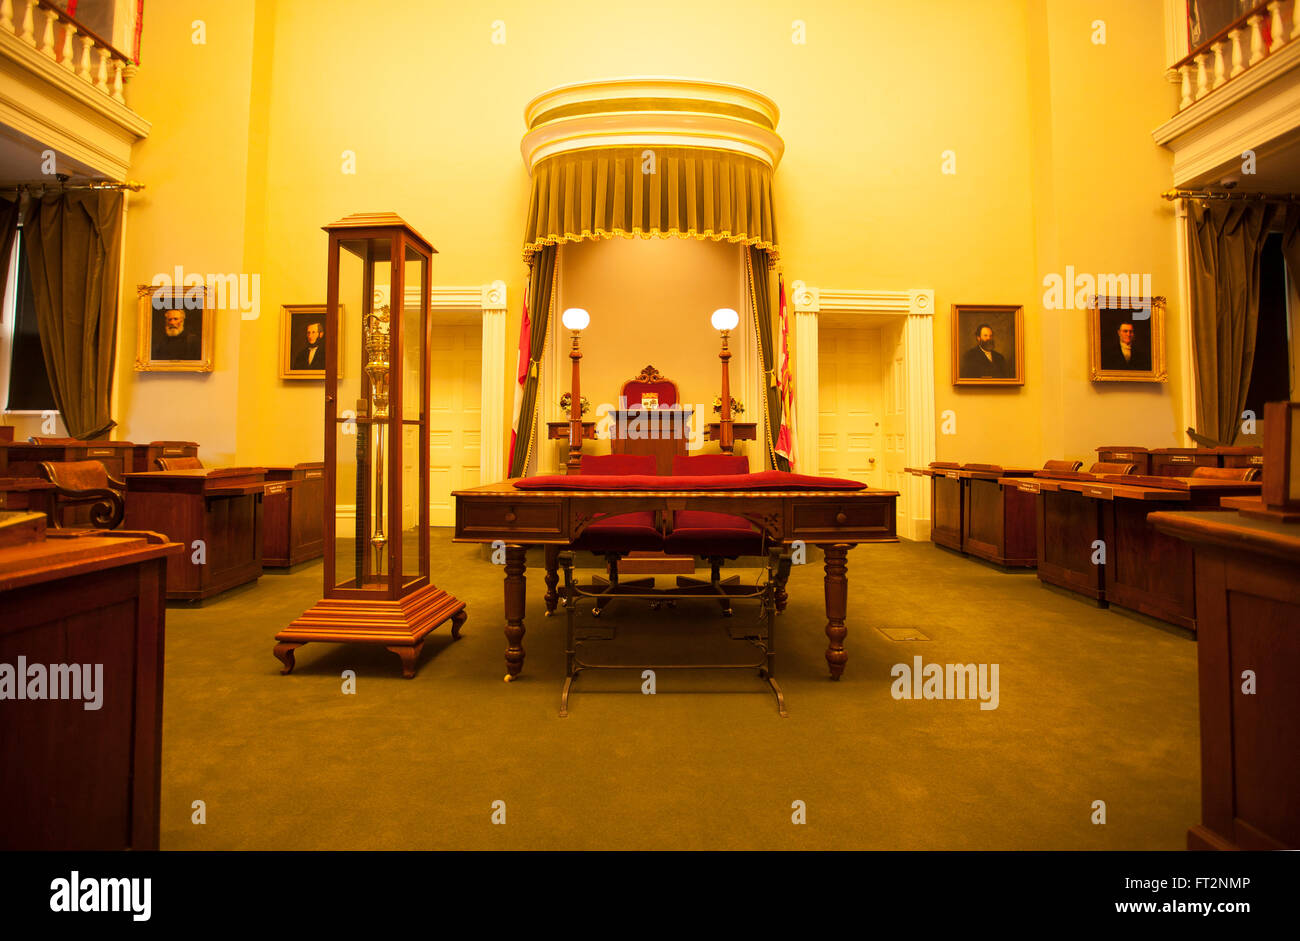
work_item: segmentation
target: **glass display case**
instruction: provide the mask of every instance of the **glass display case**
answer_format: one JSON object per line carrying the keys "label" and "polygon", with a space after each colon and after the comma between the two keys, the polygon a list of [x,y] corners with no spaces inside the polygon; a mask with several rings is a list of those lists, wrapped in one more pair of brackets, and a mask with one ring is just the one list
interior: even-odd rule
{"label": "glass display case", "polygon": [[412,676],[424,634],[448,620],[455,638],[465,618],[464,604],[433,585],[430,578],[429,508],[430,270],[434,247],[395,214],[355,214],[323,228],[329,235],[325,339],[325,520],[324,599],[277,636],[276,654],[291,672],[294,648],[311,640],[381,643],[400,655],[406,677]]}

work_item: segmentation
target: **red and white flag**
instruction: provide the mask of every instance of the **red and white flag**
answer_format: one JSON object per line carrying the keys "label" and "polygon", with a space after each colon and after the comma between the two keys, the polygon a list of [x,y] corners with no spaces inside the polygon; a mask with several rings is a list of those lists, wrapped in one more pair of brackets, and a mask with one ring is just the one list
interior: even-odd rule
{"label": "red and white flag", "polygon": [[529,373],[531,361],[531,323],[528,310],[528,287],[526,283],[525,287],[519,343],[513,406],[512,431],[510,446],[510,460],[512,464],[520,428],[521,411],[525,384]]}
{"label": "red and white flag", "polygon": [[795,421],[795,397],[794,380],[790,370],[789,347],[789,320],[786,293],[783,276],[778,274],[778,287],[780,336],[780,355],[778,377],[778,387],[782,409],[780,426],[774,450],[778,455],[786,458],[794,472],[797,459],[797,443]]}

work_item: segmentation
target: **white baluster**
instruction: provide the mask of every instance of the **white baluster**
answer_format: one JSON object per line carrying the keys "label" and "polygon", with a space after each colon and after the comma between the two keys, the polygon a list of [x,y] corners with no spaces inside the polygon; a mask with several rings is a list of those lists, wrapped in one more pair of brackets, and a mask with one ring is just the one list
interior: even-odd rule
{"label": "white baluster", "polygon": [[93,41],[90,36],[79,35],[79,39],[82,45],[82,50],[78,72],[79,77],[88,82],[92,82],[90,50]]}
{"label": "white baluster", "polygon": [[1179,70],[1181,77],[1181,90],[1180,109],[1188,107],[1193,103],[1192,80],[1193,67],[1189,64],[1181,66]]}
{"label": "white baluster", "polygon": [[61,63],[65,69],[71,71],[75,70],[73,44],[73,38],[77,31],[69,24],[64,23],[64,28],[63,41],[60,56]]}
{"label": "white baluster", "polygon": [[29,44],[35,47],[34,18],[33,13],[35,5],[35,0],[26,0],[25,10],[22,23],[21,38]]}
{"label": "white baluster", "polygon": [[1265,52],[1262,31],[1263,16],[1256,14],[1249,17],[1250,35],[1250,56],[1248,64],[1252,66],[1264,58]]}
{"label": "white baluster", "polygon": [[1271,42],[1269,52],[1275,51],[1287,41],[1286,32],[1283,22],[1281,0],[1276,0],[1269,5]]}
{"label": "white baluster", "polygon": [[107,61],[109,53],[106,48],[97,48],[99,60],[95,84],[96,88],[106,93],[109,91]]}
{"label": "white baluster", "polygon": [[1196,99],[1198,100],[1205,96],[1210,90],[1208,68],[1207,69],[1208,54],[1203,52],[1196,57],[1197,71]]}
{"label": "white baluster", "polygon": [[114,59],[113,66],[112,97],[117,101],[124,104],[125,102],[123,91],[123,68],[120,60]]}
{"label": "white baluster", "polygon": [[1214,61],[1213,82],[1212,87],[1217,88],[1224,84],[1227,80],[1226,57],[1226,47],[1223,42],[1215,43],[1214,50]]}
{"label": "white baluster", "polygon": [[1247,30],[1243,27],[1232,31],[1230,35],[1232,50],[1232,67],[1228,77],[1235,77],[1245,70],[1245,66],[1242,43]]}
{"label": "white baluster", "polygon": [[1290,39],[1300,39],[1300,0],[1294,0],[1292,10],[1292,28],[1290,34]]}
{"label": "white baluster", "polygon": [[40,51],[53,59],[55,55],[54,36],[54,28],[57,18],[53,12],[47,9],[43,11],[45,14],[45,20]]}
{"label": "white baluster", "polygon": [[14,26],[13,19],[13,9],[12,0],[0,0],[0,28],[9,31],[13,31]]}

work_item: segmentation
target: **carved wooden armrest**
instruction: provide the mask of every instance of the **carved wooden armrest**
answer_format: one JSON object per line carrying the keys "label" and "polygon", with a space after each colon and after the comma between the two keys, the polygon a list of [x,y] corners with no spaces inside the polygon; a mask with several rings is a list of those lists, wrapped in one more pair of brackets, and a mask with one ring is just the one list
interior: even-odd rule
{"label": "carved wooden armrest", "polygon": [[[124,519],[124,498],[118,491],[106,488],[70,489],[55,483],[54,488],[56,494],[78,503],[94,502],[90,509],[91,522],[97,527],[114,530]],[[59,526],[57,519],[54,525]]]}

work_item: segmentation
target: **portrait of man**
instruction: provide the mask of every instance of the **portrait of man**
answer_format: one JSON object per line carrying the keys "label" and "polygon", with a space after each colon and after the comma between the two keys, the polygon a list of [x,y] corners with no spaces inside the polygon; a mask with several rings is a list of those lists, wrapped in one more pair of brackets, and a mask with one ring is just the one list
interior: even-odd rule
{"label": "portrait of man", "polygon": [[[326,325],[329,321],[324,305],[284,305],[281,309],[281,331],[279,365],[279,378],[287,380],[320,380],[325,378],[327,346]],[[345,359],[340,346],[337,363],[341,376]],[[339,306],[339,323],[345,323],[343,305]],[[336,335],[336,342],[341,342],[346,330]]]}
{"label": "portrait of man", "polygon": [[1023,363],[1023,308],[1009,305],[953,305],[951,322],[953,381],[955,385],[1020,385],[1024,384]]}
{"label": "portrait of man", "polygon": [[203,314],[202,310],[187,311],[182,305],[154,310],[152,329],[152,356],[153,360],[176,361],[199,361],[202,354],[202,339],[200,330]]}
{"label": "portrait of man", "polygon": [[986,323],[981,323],[975,331],[975,345],[962,354],[960,374],[961,378],[1010,378],[1010,372],[1006,359],[996,348],[996,340],[993,327]]}
{"label": "portrait of man", "polygon": [[[1118,322],[1109,336],[1103,334],[1103,344],[1101,352],[1101,367],[1105,370],[1128,370],[1149,371],[1151,367],[1151,357],[1149,339],[1149,322],[1138,321],[1129,315]],[[1139,331],[1138,326],[1140,322],[1146,329]]]}
{"label": "portrait of man", "polygon": [[324,334],[324,328],[322,322],[314,321],[306,324],[303,333],[304,344],[296,348],[291,363],[291,369],[295,371],[302,370],[323,370],[325,353]]}

